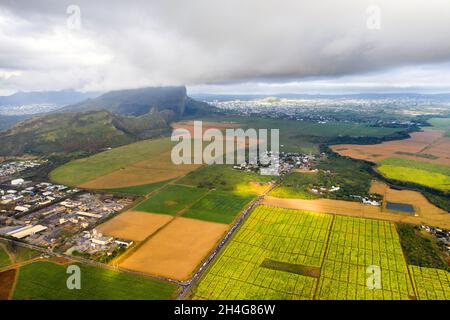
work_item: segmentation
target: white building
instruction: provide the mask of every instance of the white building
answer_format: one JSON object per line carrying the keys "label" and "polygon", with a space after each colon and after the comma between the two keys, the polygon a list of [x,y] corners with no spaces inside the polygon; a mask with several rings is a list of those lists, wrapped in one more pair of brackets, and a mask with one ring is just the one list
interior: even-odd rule
{"label": "white building", "polygon": [[13,186],[17,186],[21,185],[25,182],[24,179],[15,179],[11,181],[11,185]]}
{"label": "white building", "polygon": [[113,240],[113,238],[111,237],[101,236],[103,237],[96,238],[92,238],[91,241],[95,244],[102,245],[106,245],[112,242]]}
{"label": "white building", "polygon": [[34,226],[27,226],[8,233],[6,234],[19,239],[21,239],[26,237],[43,231],[47,229],[47,227],[40,225],[36,225]]}

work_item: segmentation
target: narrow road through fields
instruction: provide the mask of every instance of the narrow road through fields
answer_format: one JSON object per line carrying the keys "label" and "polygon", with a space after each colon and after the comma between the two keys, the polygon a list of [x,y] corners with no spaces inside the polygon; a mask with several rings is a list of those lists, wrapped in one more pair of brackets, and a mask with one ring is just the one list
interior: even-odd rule
{"label": "narrow road through fields", "polygon": [[283,179],[281,176],[276,183],[275,183],[256,199],[251,202],[243,211],[242,213],[221,241],[211,253],[194,275],[193,275],[191,279],[183,283],[182,289],[177,297],[177,300],[182,300],[187,298],[192,288],[198,281],[218,254],[224,247],[249,215],[254,208],[262,203],[266,195],[277,186],[280,184]]}

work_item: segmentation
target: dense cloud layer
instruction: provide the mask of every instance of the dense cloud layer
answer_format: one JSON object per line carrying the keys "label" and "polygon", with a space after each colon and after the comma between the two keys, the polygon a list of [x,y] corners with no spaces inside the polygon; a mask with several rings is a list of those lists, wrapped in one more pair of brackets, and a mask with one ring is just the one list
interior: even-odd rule
{"label": "dense cloud layer", "polygon": [[[378,85],[386,86],[386,80],[398,79],[392,86],[403,87],[409,84],[413,87],[427,86],[430,80],[449,70],[450,52],[450,2],[446,0],[357,0],[310,0],[231,0],[96,1],[76,1],[81,10],[81,30],[75,30],[68,27],[75,20],[66,11],[72,1],[19,1],[0,0],[0,91],[75,88],[89,90],[100,90],[162,84],[185,84],[206,90],[205,83],[234,84],[238,82],[250,83],[254,87],[281,87],[298,86],[306,88],[351,87]],[[449,77],[443,77],[435,90],[450,90]]]}

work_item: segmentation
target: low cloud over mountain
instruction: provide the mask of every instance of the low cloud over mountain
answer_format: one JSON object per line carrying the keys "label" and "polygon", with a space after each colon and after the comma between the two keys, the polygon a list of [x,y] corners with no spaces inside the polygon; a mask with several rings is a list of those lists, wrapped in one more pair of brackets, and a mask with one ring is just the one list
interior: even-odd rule
{"label": "low cloud over mountain", "polygon": [[[433,68],[450,70],[450,3],[446,0],[386,0],[300,1],[294,0],[240,1],[236,0],[150,1],[135,1],[131,3],[120,1],[77,1],[80,11],[80,30],[73,22],[76,12],[68,8],[72,1],[42,1],[36,2],[5,0],[0,5],[0,85],[2,91],[60,89],[70,88],[97,91],[153,85],[170,85],[187,84],[195,89],[213,83],[222,87],[239,82],[267,84],[302,83],[299,87],[328,89],[332,87],[359,88],[361,82],[374,86],[411,87],[422,89],[434,77]],[[436,90],[450,90],[450,78],[441,78],[434,85]],[[395,82],[385,84],[394,75]]]}

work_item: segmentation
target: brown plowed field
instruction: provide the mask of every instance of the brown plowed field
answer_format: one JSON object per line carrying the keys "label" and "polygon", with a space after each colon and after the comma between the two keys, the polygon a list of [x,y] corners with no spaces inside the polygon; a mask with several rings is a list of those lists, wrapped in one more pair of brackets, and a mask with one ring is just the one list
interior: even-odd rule
{"label": "brown plowed field", "polygon": [[10,296],[11,292],[11,291],[14,287],[16,276],[16,269],[13,269],[2,272],[0,272],[0,300],[8,300]]}
{"label": "brown plowed field", "polygon": [[[386,158],[394,157],[421,161],[433,163],[450,165],[450,138],[443,136],[445,132],[443,131],[427,129],[421,132],[415,132],[411,134],[411,138],[402,140],[384,142],[380,144],[370,145],[364,145],[344,144],[330,146],[333,151],[342,155],[373,162],[378,162]],[[427,158],[427,154],[438,158]]]}
{"label": "brown plowed field", "polygon": [[132,254],[119,264],[120,266],[130,270],[133,270],[178,280],[186,280],[190,277],[197,267],[214,247],[228,229],[228,225],[224,224],[208,222],[180,217],[175,219],[161,230],[153,236]]}
{"label": "brown plowed field", "polygon": [[111,219],[97,227],[96,228],[98,231],[106,235],[118,238],[136,241],[142,241],[152,234],[171,220],[174,218],[169,215],[147,213],[136,211],[126,211]]}

